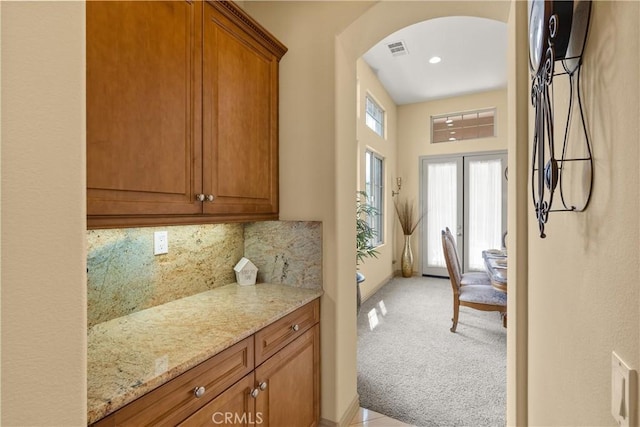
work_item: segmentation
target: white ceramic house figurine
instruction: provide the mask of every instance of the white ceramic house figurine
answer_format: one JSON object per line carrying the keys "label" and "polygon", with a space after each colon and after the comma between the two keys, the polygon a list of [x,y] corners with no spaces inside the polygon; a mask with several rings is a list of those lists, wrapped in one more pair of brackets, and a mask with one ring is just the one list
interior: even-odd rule
{"label": "white ceramic house figurine", "polygon": [[258,268],[247,258],[243,257],[236,265],[234,268],[237,283],[240,285],[255,285],[256,281],[257,274]]}

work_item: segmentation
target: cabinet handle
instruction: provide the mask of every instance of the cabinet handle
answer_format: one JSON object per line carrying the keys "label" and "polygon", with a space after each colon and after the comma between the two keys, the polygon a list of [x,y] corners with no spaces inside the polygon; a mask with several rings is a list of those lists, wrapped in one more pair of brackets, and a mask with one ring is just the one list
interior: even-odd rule
{"label": "cabinet handle", "polygon": [[255,389],[253,389],[250,394],[252,396],[250,397],[256,398],[259,394],[260,390],[257,388]]}
{"label": "cabinet handle", "polygon": [[260,383],[259,384],[259,388],[262,392],[263,391],[267,389],[267,382],[262,382]]}
{"label": "cabinet handle", "polygon": [[210,194],[206,196],[206,200],[210,202],[213,202],[215,198],[215,196]]}
{"label": "cabinet handle", "polygon": [[293,331],[297,332],[299,330],[299,326],[298,324],[294,324],[291,328]]}
{"label": "cabinet handle", "polygon": [[205,195],[203,194],[196,194],[196,200],[201,202],[205,201]]}
{"label": "cabinet handle", "polygon": [[200,387],[196,387],[194,390],[194,394],[196,398],[199,398],[203,396],[205,392],[205,387],[201,386]]}

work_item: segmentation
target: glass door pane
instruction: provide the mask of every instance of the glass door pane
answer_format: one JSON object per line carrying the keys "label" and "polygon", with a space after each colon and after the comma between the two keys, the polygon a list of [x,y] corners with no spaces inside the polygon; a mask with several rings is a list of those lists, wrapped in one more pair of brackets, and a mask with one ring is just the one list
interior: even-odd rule
{"label": "glass door pane", "polygon": [[507,228],[507,185],[505,171],[507,163],[507,152],[496,152],[488,154],[467,154],[445,157],[425,157],[421,159],[421,196],[422,210],[425,214],[421,228],[422,274],[448,277],[441,241],[441,231],[448,226],[455,237],[461,264],[464,271],[483,270],[482,250],[502,247],[502,240]]}
{"label": "glass door pane", "polygon": [[422,232],[422,273],[426,275],[448,276],[442,248],[441,231],[448,226],[455,235],[462,226],[462,158],[457,156],[452,158],[437,158],[423,159],[422,170],[423,190],[427,193],[422,197],[423,205],[422,210],[425,214]]}
{"label": "glass door pane", "polygon": [[504,172],[507,162],[506,155],[494,154],[496,155],[468,156],[464,158],[465,178],[464,192],[465,212],[464,238],[466,251],[464,251],[464,271],[479,270],[484,270],[484,264],[481,254],[483,250],[494,248],[498,249],[502,247],[502,237],[506,229],[506,180]]}

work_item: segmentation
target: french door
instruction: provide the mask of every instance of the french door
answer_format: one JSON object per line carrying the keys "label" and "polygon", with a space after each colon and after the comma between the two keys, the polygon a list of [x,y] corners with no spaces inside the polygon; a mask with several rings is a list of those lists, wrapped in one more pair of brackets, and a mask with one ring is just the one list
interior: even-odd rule
{"label": "french door", "polygon": [[484,266],[481,254],[484,249],[501,248],[507,228],[507,187],[506,178],[507,156],[506,152],[493,152],[491,153],[425,157],[421,158],[421,204],[424,214],[421,239],[422,243],[422,275],[448,276],[441,243],[441,231],[448,227],[456,238],[458,251],[464,271],[482,270]]}

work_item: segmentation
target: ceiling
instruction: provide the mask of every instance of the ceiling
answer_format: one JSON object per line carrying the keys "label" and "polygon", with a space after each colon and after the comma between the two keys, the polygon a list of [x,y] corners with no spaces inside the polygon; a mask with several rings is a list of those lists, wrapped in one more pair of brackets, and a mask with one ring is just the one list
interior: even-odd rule
{"label": "ceiling", "polygon": [[[507,79],[507,25],[503,22],[477,17],[456,16],[439,18],[421,22],[402,29],[386,37],[364,54],[363,58],[377,75],[380,81],[396,104],[401,105],[426,101],[497,89],[506,87]],[[404,42],[406,54],[393,55],[387,45],[396,42]],[[429,59],[435,56],[441,57],[441,62],[434,64],[429,63]]]}

